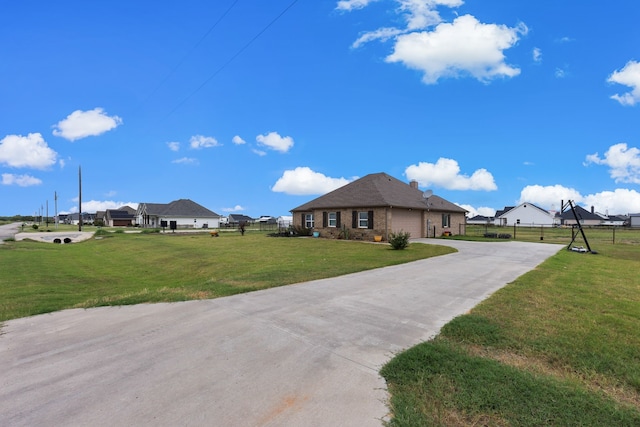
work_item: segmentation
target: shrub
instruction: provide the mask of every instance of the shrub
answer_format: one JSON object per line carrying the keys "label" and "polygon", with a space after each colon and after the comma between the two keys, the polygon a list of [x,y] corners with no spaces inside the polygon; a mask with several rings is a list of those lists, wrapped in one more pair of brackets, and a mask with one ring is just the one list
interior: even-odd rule
{"label": "shrub", "polygon": [[303,236],[309,236],[311,235],[313,230],[311,228],[307,228],[300,226],[295,226],[294,225],[293,230],[296,235]]}
{"label": "shrub", "polygon": [[393,249],[397,250],[401,250],[406,248],[409,244],[410,232],[403,232],[402,230],[397,233],[390,233],[389,242]]}
{"label": "shrub", "polygon": [[36,230],[39,228],[38,225],[39,224],[33,224],[32,227],[35,231]]}
{"label": "shrub", "polygon": [[[142,229],[141,234],[147,234],[160,233],[162,229],[158,228],[144,228],[146,229]],[[120,230],[120,232],[124,232],[124,230]]]}

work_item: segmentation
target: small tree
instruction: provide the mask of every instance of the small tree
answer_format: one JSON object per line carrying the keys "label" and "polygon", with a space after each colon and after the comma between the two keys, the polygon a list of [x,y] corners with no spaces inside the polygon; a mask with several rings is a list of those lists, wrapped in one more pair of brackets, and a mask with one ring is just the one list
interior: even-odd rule
{"label": "small tree", "polygon": [[397,250],[401,250],[407,248],[409,244],[410,232],[403,232],[402,230],[397,233],[390,233],[389,242],[393,249]]}

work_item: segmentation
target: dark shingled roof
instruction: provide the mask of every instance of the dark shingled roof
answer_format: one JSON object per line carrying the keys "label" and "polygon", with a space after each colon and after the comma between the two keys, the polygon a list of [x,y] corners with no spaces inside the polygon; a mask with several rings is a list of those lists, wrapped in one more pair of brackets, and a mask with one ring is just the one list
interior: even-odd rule
{"label": "dark shingled roof", "polygon": [[[350,183],[291,210],[291,212],[310,211],[315,209],[348,208],[393,207],[427,210],[427,204],[422,191],[385,173],[373,173]],[[459,212],[467,212],[466,210],[436,195],[431,195],[428,200],[429,209],[436,211]]]}
{"label": "dark shingled roof", "polygon": [[203,218],[204,217],[218,218],[220,215],[188,199],[178,199],[167,204],[151,203],[145,203],[147,215],[168,216],[191,216]]}

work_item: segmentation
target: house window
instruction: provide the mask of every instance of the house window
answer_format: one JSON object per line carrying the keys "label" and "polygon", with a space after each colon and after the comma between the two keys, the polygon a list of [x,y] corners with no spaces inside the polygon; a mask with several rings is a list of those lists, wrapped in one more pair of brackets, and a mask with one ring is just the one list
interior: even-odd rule
{"label": "house window", "polygon": [[364,211],[366,212],[358,212],[358,228],[368,228],[369,224],[369,217],[368,212]]}
{"label": "house window", "polygon": [[450,227],[450,214],[442,214],[442,226],[443,228],[447,228]]}
{"label": "house window", "polygon": [[304,221],[304,227],[309,229],[314,228],[314,217],[313,213],[307,213],[309,214],[305,214]]}
{"label": "house window", "polygon": [[518,219],[516,221],[518,226],[519,224],[520,226],[520,219]]}
{"label": "house window", "polygon": [[336,212],[329,212],[328,215],[328,227],[336,227],[337,225],[337,216]]}

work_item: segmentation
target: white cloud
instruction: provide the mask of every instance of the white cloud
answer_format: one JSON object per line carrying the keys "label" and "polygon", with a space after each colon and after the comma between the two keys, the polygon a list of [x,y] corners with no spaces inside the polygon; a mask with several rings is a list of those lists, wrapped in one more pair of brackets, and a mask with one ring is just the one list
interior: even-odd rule
{"label": "white cloud", "polygon": [[57,123],[54,127],[53,134],[72,141],[90,136],[97,136],[115,128],[122,123],[122,119],[117,116],[109,116],[104,112],[102,108],[97,108],[87,111],[77,110],[73,112],[65,119]]}
{"label": "white cloud", "polygon": [[533,49],[532,55],[534,62],[538,63],[542,62],[542,54],[541,49],[536,47],[536,48]]}
{"label": "white cloud", "polygon": [[441,78],[469,75],[483,82],[500,77],[513,77],[520,74],[520,70],[506,64],[503,51],[514,46],[519,39],[518,35],[527,31],[526,27],[511,28],[501,25],[480,23],[476,18],[470,15],[457,17],[452,23],[441,23],[433,31],[415,32],[397,37],[393,53],[386,58],[386,62],[399,62],[410,68],[424,72],[423,83],[434,84]]}
{"label": "white cloud", "polygon": [[42,181],[39,179],[29,175],[20,175],[4,173],[2,176],[2,185],[15,185],[23,187],[38,185],[42,184]]}
{"label": "white cloud", "polygon": [[554,76],[557,78],[562,78],[566,77],[567,73],[564,69],[560,68],[556,68],[554,72]]}
{"label": "white cloud", "polygon": [[593,207],[596,212],[613,215],[617,214],[621,215],[640,212],[640,194],[637,190],[623,189],[616,189],[612,191],[604,191],[584,196],[580,194],[577,190],[559,185],[548,186],[532,185],[526,187],[521,191],[521,195],[518,203],[529,202],[534,204],[544,209],[560,210],[562,202],[566,203],[571,200],[589,210]]}
{"label": "white cloud", "polygon": [[562,201],[567,202],[568,200],[572,200],[578,203],[582,201],[582,197],[578,191],[572,188],[568,188],[561,185],[546,186],[534,185],[523,187],[518,204],[526,202],[532,203],[544,209],[551,209],[560,210]]}
{"label": "white cloud", "polygon": [[185,157],[183,157],[172,161],[172,163],[177,164],[198,164],[198,160],[195,158]]}
{"label": "white cloud", "polygon": [[294,144],[293,139],[289,136],[284,137],[280,136],[277,132],[271,132],[265,135],[257,135],[256,140],[259,144],[268,148],[274,150],[284,153],[288,151]]}
{"label": "white cloud", "polygon": [[252,149],[252,152],[257,155],[261,157],[266,156],[267,153],[265,151],[256,149],[254,149],[256,148]]}
{"label": "white cloud", "polygon": [[223,145],[219,143],[216,139],[212,137],[208,137],[201,135],[195,135],[190,138],[190,148],[194,149],[208,148],[215,147]]}
{"label": "white cloud", "polygon": [[0,142],[0,164],[5,164],[11,167],[20,168],[29,168],[44,169],[56,163],[57,153],[49,147],[40,133],[31,133],[26,136],[18,135],[6,135]]}
{"label": "white cloud", "polygon": [[334,178],[328,177],[321,173],[313,171],[308,167],[298,167],[293,170],[286,170],[283,174],[277,181],[271,190],[277,192],[281,192],[292,195],[308,195],[325,194],[349,183],[351,180],[344,178]]}
{"label": "white cloud", "polygon": [[[104,211],[108,209],[117,209],[124,206],[128,206],[136,210],[139,204],[135,202],[125,202],[108,200],[104,201],[91,200],[89,201],[82,201],[82,212],[94,213],[98,211]],[[74,206],[70,208],[68,212],[60,212],[63,213],[78,213],[78,206]]]}
{"label": "white cloud", "polygon": [[246,143],[246,141],[242,139],[239,135],[237,135],[233,137],[232,142],[237,145],[242,145]]}
{"label": "white cloud", "polygon": [[619,71],[614,71],[609,77],[607,81],[610,83],[615,83],[624,85],[630,87],[632,91],[621,94],[616,94],[610,97],[625,106],[632,106],[639,102],[640,102],[640,62],[630,61]]}
{"label": "white cloud", "polygon": [[459,206],[468,211],[467,216],[469,219],[475,216],[480,215],[487,217],[493,217],[496,211],[494,208],[486,207],[480,207],[476,208],[470,205],[464,204],[459,204],[455,203]]}
{"label": "white cloud", "polygon": [[167,142],[166,144],[170,150],[175,152],[179,151],[180,147],[180,142]]}
{"label": "white cloud", "polygon": [[459,7],[463,4],[463,0],[396,0],[400,5],[398,10],[405,15],[405,19],[407,23],[407,30],[413,31],[414,30],[424,29],[431,26],[439,24],[442,20],[437,9],[438,6],[445,6],[451,8]]}
{"label": "white cloud", "polygon": [[371,3],[377,0],[339,0],[336,6],[336,10],[350,11],[356,9],[361,9],[365,7],[370,3]]}
{"label": "white cloud", "polygon": [[364,44],[375,40],[379,40],[382,42],[386,41],[399,35],[404,33],[406,31],[395,28],[385,27],[377,30],[365,33],[358,38],[352,45],[353,48],[357,48]]}
{"label": "white cloud", "polygon": [[222,211],[227,212],[236,212],[243,211],[246,209],[240,205],[236,205],[235,207],[231,208],[223,208]]}
{"label": "white cloud", "polygon": [[604,214],[619,214],[640,213],[640,192],[628,189],[616,189],[613,191],[605,191],[583,197],[582,204],[587,207],[594,206],[595,211]]}
{"label": "white cloud", "polygon": [[405,169],[405,174],[409,180],[416,180],[423,187],[436,186],[451,190],[477,190],[490,191],[498,189],[491,173],[484,168],[476,170],[471,176],[460,174],[460,168],[456,160],[444,158],[440,158],[434,165],[433,163],[421,162],[416,165],[411,165]]}
{"label": "white cloud", "polygon": [[640,184],[640,149],[634,147],[628,148],[627,143],[620,143],[611,146],[604,155],[604,159],[599,157],[598,153],[587,155],[586,160],[587,165],[591,163],[608,166],[610,175],[616,183],[620,182],[629,183]]}

